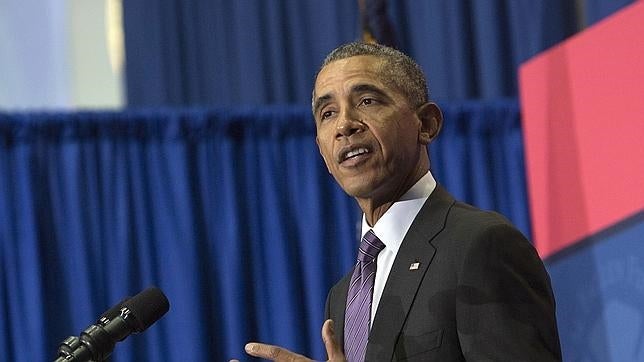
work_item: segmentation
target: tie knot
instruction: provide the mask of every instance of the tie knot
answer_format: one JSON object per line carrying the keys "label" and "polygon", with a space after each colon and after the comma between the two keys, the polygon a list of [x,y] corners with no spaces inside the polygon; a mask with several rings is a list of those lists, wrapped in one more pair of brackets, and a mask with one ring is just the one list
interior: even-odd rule
{"label": "tie knot", "polygon": [[376,236],[374,232],[370,229],[364,236],[361,241],[359,248],[358,257],[358,261],[365,262],[371,261],[375,259],[380,251],[384,249],[385,246],[380,239]]}

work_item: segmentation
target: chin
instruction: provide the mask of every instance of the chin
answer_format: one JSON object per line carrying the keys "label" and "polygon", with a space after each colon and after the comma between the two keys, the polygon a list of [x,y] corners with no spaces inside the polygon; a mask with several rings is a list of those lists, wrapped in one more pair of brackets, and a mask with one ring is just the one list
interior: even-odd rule
{"label": "chin", "polygon": [[346,194],[352,197],[359,197],[363,195],[365,191],[366,188],[364,184],[356,183],[354,182],[346,183],[337,182]]}
{"label": "chin", "polygon": [[353,180],[339,184],[345,193],[352,197],[357,198],[368,198],[372,197],[374,190],[378,189],[377,185],[364,179],[358,180]]}

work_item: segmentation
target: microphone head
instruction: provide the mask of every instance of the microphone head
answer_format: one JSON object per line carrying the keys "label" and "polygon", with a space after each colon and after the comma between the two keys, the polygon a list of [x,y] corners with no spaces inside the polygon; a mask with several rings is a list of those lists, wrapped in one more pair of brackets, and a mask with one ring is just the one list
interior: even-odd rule
{"label": "microphone head", "polygon": [[99,322],[105,319],[109,321],[120,315],[123,304],[130,298],[129,296],[125,297],[125,298],[105,312],[99,317]]}
{"label": "microphone head", "polygon": [[167,298],[159,288],[154,287],[150,287],[129,299],[122,302],[122,306],[129,309],[133,318],[134,326],[137,332],[141,332],[145,330],[163,316],[169,309],[169,302]]}

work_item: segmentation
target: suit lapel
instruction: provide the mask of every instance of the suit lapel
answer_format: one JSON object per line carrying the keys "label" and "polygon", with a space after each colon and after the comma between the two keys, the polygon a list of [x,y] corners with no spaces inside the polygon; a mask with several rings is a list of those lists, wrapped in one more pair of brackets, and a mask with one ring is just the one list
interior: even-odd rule
{"label": "suit lapel", "polygon": [[[366,353],[366,360],[391,360],[397,340],[422,280],[435,254],[435,247],[429,242],[444,228],[448,211],[455,201],[442,187],[437,186],[423,206],[414,220],[403,240],[385,285],[378,309],[373,322]],[[344,294],[345,300],[347,291],[345,287]]]}

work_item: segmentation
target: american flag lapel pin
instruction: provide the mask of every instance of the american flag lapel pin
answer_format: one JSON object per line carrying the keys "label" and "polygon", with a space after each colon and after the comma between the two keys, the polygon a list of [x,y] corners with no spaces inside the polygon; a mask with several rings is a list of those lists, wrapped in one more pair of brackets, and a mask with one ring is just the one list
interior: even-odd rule
{"label": "american flag lapel pin", "polygon": [[412,262],[409,268],[409,270],[418,270],[420,265],[420,262],[417,262],[417,261],[413,263]]}

